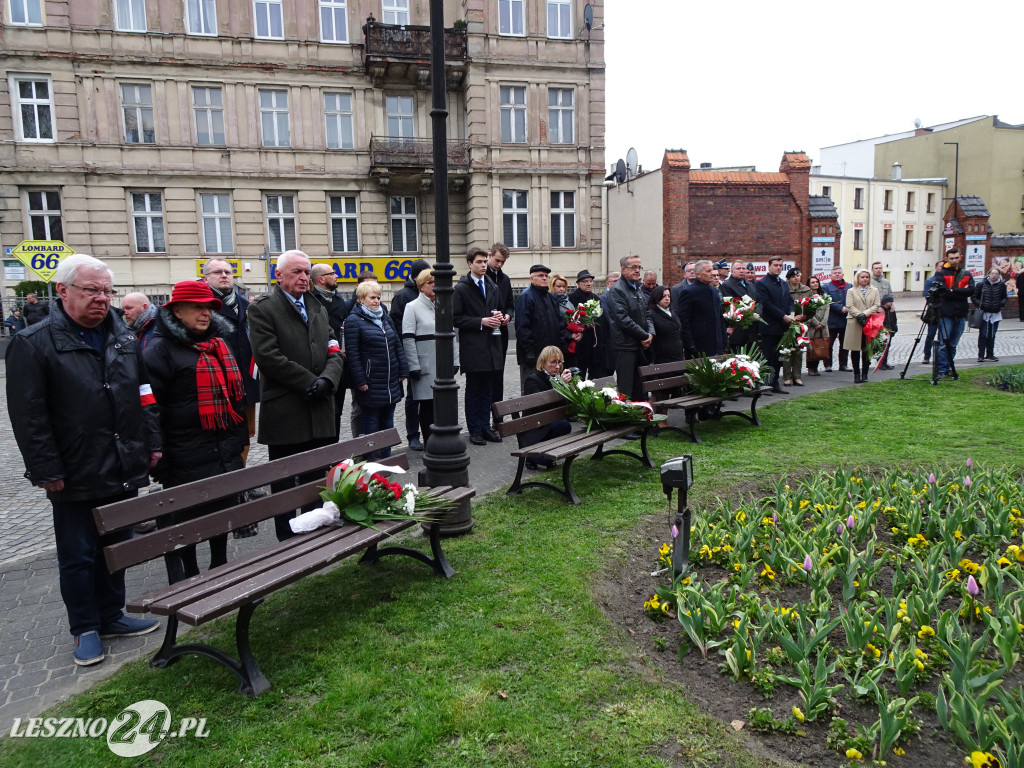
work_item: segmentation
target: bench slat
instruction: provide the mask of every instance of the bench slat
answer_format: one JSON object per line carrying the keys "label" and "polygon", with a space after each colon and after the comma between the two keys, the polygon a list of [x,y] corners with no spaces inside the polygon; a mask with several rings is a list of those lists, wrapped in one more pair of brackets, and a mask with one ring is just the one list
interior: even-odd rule
{"label": "bench slat", "polygon": [[498,424],[498,433],[503,437],[508,437],[559,421],[569,417],[569,406],[563,399],[558,397],[562,404],[543,411],[520,417],[507,422],[503,421]]}

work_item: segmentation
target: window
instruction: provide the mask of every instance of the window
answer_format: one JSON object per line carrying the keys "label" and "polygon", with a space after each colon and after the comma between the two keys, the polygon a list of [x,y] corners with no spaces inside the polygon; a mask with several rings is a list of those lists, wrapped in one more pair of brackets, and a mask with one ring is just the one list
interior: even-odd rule
{"label": "window", "polygon": [[573,39],[572,20],[572,5],[571,0],[547,0],[548,38]]}
{"label": "window", "polygon": [[526,143],[526,88],[522,86],[500,86],[500,97],[501,105],[500,110],[501,142],[506,143]]}
{"label": "window", "polygon": [[9,89],[13,99],[14,119],[18,139],[27,142],[53,142],[55,138],[54,109],[51,80],[48,76],[8,75]]}
{"label": "window", "polygon": [[28,191],[26,194],[30,236],[34,240],[63,240],[63,234],[60,197],[58,191]]}
{"label": "window", "polygon": [[233,252],[233,245],[230,206],[230,198],[229,194],[214,193],[200,194],[200,204],[203,235],[203,252],[209,254],[224,254]]}
{"label": "window", "polygon": [[933,230],[926,230],[925,233],[924,250],[929,251],[933,250],[933,237],[934,233]]}
{"label": "window", "polygon": [[215,36],[217,32],[216,19],[216,0],[185,0],[186,12],[186,28],[189,34]]}
{"label": "window", "polygon": [[569,191],[551,192],[551,214],[552,248],[572,248],[576,246],[575,229],[575,192]]}
{"label": "window", "polygon": [[499,34],[506,35],[522,36],[525,34],[524,11],[524,0],[499,0]]}
{"label": "window", "polygon": [[831,198],[831,186],[827,185],[823,185],[821,188],[821,195],[827,197]]}
{"label": "window", "polygon": [[926,209],[927,213],[933,213],[934,211],[935,193],[928,193],[926,200]]}
{"label": "window", "polygon": [[883,199],[883,209],[886,211],[893,211],[893,192],[890,188],[886,190],[884,190]]}
{"label": "window", "polygon": [[331,228],[331,249],[333,253],[350,253],[359,251],[358,236],[358,225],[357,198],[353,195],[331,195],[329,199],[330,220]]}
{"label": "window", "polygon": [[144,0],[114,0],[115,6],[115,17],[116,27],[119,31],[138,32],[147,32]]}
{"label": "window", "polygon": [[506,245],[511,248],[527,248],[529,244],[528,229],[527,190],[503,190],[503,238]]}
{"label": "window", "polygon": [[296,248],[296,225],[294,199],[293,195],[267,195],[266,199],[269,240],[269,250],[273,253],[279,253]]}
{"label": "window", "polygon": [[914,246],[914,230],[911,228],[905,230],[904,246],[904,250],[908,251],[913,250]]}
{"label": "window", "polygon": [[284,39],[282,0],[254,0],[255,34],[256,38],[279,39]]}
{"label": "window", "polygon": [[382,23],[396,25],[408,25],[410,22],[409,9],[409,0],[382,0]]}
{"label": "window", "polygon": [[346,0],[320,0],[320,15],[321,37],[322,42],[339,43],[348,43]]}
{"label": "window", "polygon": [[892,229],[883,229],[883,237],[882,246],[883,250],[892,250]]}
{"label": "window", "polygon": [[566,88],[549,88],[548,92],[549,100],[549,144],[572,144],[574,140],[574,93],[572,89]]}
{"label": "window", "polygon": [[853,247],[854,250],[863,250],[864,246],[863,229],[855,229],[853,233],[854,234]]}
{"label": "window", "polygon": [[854,191],[854,208],[860,210],[864,209],[864,188],[860,187],[856,187]]}
{"label": "window", "polygon": [[914,191],[908,191],[906,195],[906,212],[915,212],[916,203]]}
{"label": "window", "polygon": [[290,147],[290,128],[288,108],[288,95],[286,90],[260,90],[259,93],[262,135],[262,145],[266,147]]}
{"label": "window", "polygon": [[411,196],[391,196],[390,201],[390,208],[392,247],[392,252],[416,252],[418,248],[418,231],[416,207],[416,198]]}
{"label": "window", "polygon": [[197,86],[192,88],[194,116],[195,120],[197,144],[207,146],[211,145],[220,146],[226,145],[223,100],[223,93],[221,87],[201,87]]}
{"label": "window", "polygon": [[387,96],[385,101],[387,133],[388,138],[414,138],[414,100],[412,96]]}
{"label": "window", "polygon": [[11,24],[15,25],[36,26],[42,26],[42,0],[10,0],[10,8]]}
{"label": "window", "polygon": [[324,93],[324,107],[326,126],[326,144],[329,149],[354,149],[353,128],[352,97],[350,93]]}
{"label": "window", "polygon": [[131,201],[135,240],[135,248],[137,253],[161,253],[166,251],[165,243],[163,214],[161,194],[153,192],[131,193]]}
{"label": "window", "polygon": [[155,136],[154,113],[152,95],[152,87],[148,85],[124,84],[120,85],[124,127],[125,142],[131,144],[155,144]]}

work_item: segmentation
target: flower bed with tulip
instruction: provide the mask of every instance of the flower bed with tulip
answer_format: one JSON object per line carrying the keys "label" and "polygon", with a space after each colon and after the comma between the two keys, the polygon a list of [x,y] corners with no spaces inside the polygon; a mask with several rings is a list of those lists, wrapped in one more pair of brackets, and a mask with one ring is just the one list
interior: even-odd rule
{"label": "flower bed with tulip", "polygon": [[691,570],[669,584],[671,552],[660,549],[657,575],[661,582],[643,610],[655,621],[678,622],[682,664],[714,665],[737,685],[752,686],[764,700],[793,691],[782,719],[768,707],[750,709],[750,728],[821,739],[838,753],[837,763],[853,765],[914,765],[929,760],[918,734],[942,731],[969,764],[1024,768],[1024,676],[1020,662],[1024,647],[1024,488],[1018,478],[969,466],[937,476],[898,472],[873,478],[842,470],[797,481],[780,481],[768,497],[697,512],[691,529]]}

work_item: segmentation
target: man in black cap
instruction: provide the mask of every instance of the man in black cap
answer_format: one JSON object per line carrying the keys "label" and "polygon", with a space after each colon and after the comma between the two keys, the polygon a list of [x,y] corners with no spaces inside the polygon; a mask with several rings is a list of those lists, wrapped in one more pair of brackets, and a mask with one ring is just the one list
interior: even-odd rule
{"label": "man in black cap", "polygon": [[[576,345],[576,353],[567,357],[568,365],[579,368],[581,377],[586,379],[596,357],[605,354],[595,326],[585,327],[583,337]],[[571,304],[576,307],[598,298],[593,292],[594,276],[586,269],[582,269],[576,276],[577,287],[568,297]]]}
{"label": "man in black cap", "polygon": [[559,346],[565,356],[570,336],[567,329],[565,315],[561,312],[557,300],[549,293],[548,276],[551,270],[543,264],[536,264],[530,267],[530,286],[521,293],[515,305],[515,325],[517,348],[517,358],[520,368],[521,387],[525,386],[526,377],[535,372],[538,355],[543,348],[550,345]]}

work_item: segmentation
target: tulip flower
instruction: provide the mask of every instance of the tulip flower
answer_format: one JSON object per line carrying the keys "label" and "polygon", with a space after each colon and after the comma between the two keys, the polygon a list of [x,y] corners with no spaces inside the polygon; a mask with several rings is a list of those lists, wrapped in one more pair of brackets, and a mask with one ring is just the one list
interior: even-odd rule
{"label": "tulip flower", "polygon": [[968,457],[966,461],[966,465],[968,468],[972,467],[972,460]]}
{"label": "tulip flower", "polygon": [[792,711],[793,716],[800,722],[805,722],[805,716],[801,709],[797,706],[793,706]]}
{"label": "tulip flower", "polygon": [[778,516],[777,512],[773,512],[772,516],[772,520],[773,524],[777,524],[778,522]]}
{"label": "tulip flower", "polygon": [[936,480],[934,473],[930,473],[928,478],[928,482],[929,484],[933,484],[937,481]]}
{"label": "tulip flower", "polygon": [[803,562],[802,566],[804,571],[808,573],[812,570],[812,562],[811,558],[809,554],[807,554]]}
{"label": "tulip flower", "polygon": [[967,582],[967,592],[973,597],[978,596],[980,589],[973,575],[969,575]]}
{"label": "tulip flower", "polygon": [[971,487],[972,483],[971,479],[968,475],[967,477],[966,475],[964,483],[965,487]]}
{"label": "tulip flower", "polygon": [[846,528],[853,530],[855,522],[854,517],[851,513],[846,522]]}
{"label": "tulip flower", "polygon": [[678,527],[674,524],[673,523],[671,530],[671,535],[674,540],[678,537],[679,533]]}
{"label": "tulip flower", "polygon": [[845,529],[844,523],[840,522],[837,526],[836,533],[837,531],[837,535],[842,535]]}

